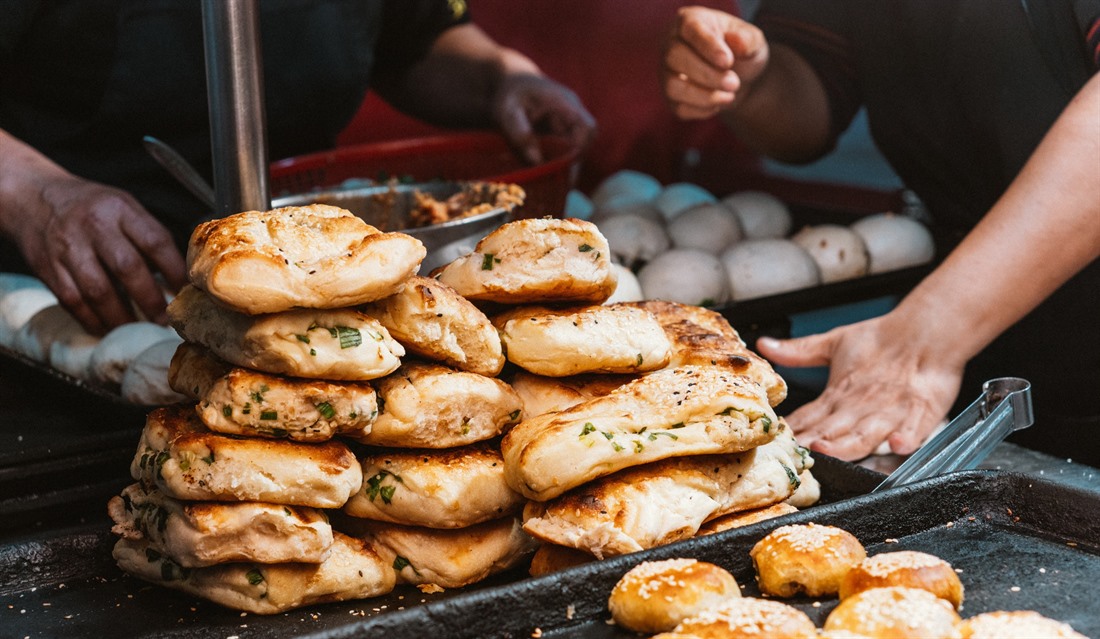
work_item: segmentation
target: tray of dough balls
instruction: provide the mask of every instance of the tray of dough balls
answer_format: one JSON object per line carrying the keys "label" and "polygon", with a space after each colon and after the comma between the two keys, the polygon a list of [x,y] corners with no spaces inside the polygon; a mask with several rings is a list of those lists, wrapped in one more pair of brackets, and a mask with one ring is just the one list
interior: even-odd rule
{"label": "tray of dough balls", "polygon": [[817,206],[788,202],[773,193],[760,190],[739,190],[721,196],[689,181],[664,184],[643,172],[623,170],[606,177],[589,195],[572,192],[567,213],[593,221],[610,242],[614,260],[624,282],[622,296],[644,299],[662,299],[714,308],[739,324],[782,317],[887,295],[904,294],[935,266],[948,242],[925,222],[924,207],[898,199],[898,211],[844,210],[832,204]]}
{"label": "tray of dough balls", "polygon": [[424,276],[416,274],[427,249],[410,234],[378,231],[344,209],[325,204],[237,214],[198,226],[187,251],[190,282],[168,305],[169,322],[180,338],[165,373],[168,387],[184,399],[148,409],[134,425],[132,457],[118,468],[132,480],[102,503],[104,517],[78,529],[46,530],[4,547],[1,623],[24,634],[163,636],[185,625],[190,636],[294,636],[355,628],[360,621],[412,630],[400,612],[515,585],[569,562],[604,560],[695,536],[727,515],[751,511],[784,512],[869,491],[879,476],[849,464],[816,458],[799,444],[779,413],[788,386],[718,312],[668,301],[612,302],[618,283],[607,240],[593,223],[576,219],[524,219],[502,224],[467,253]]}

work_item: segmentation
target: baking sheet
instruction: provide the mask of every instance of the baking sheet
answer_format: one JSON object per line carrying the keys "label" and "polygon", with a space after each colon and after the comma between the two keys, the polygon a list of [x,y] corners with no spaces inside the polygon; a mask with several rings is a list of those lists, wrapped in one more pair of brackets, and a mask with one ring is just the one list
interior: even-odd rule
{"label": "baking sheet", "polygon": [[[756,595],[748,549],[777,524],[777,520],[582,566],[532,580],[515,572],[472,587],[428,596],[405,586],[386,597],[312,607],[268,617],[239,613],[119,574],[110,557],[111,537],[102,527],[92,526],[9,544],[0,549],[0,626],[12,636],[121,637],[310,637],[316,639],[383,636],[389,639],[520,637],[636,637],[608,624],[607,597],[613,584],[631,567],[644,560],[685,556],[711,561],[730,569],[748,595]],[[967,471],[876,494],[862,495],[810,508],[783,518],[782,524],[808,521],[841,526],[857,535],[871,553],[911,548],[939,555],[960,569],[967,594],[963,617],[995,609],[1032,609],[1069,623],[1085,635],[1100,636],[1100,613],[1093,584],[1100,564],[1100,496],[1026,476],[995,471]],[[824,487],[839,473],[846,488],[868,491],[882,476],[824,457],[818,469]],[[821,624],[835,600],[794,599],[792,603]]]}

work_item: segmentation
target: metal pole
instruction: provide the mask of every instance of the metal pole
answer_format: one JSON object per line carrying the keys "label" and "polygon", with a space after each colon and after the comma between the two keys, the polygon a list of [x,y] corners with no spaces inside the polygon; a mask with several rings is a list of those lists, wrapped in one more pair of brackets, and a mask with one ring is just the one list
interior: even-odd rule
{"label": "metal pole", "polygon": [[202,12],[216,207],[216,215],[227,215],[249,210],[266,210],[270,208],[270,196],[268,184],[266,122],[263,91],[262,63],[257,0],[202,0]]}

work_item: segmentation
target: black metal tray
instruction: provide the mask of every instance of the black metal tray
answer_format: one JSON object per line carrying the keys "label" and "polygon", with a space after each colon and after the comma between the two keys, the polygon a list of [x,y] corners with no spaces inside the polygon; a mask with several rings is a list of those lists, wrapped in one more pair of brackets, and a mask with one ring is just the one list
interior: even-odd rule
{"label": "black metal tray", "polygon": [[[318,606],[267,617],[242,614],[122,575],[110,559],[111,536],[101,527],[89,527],[9,544],[0,549],[0,626],[11,636],[124,637],[310,637],[317,639],[348,637],[424,638],[553,637],[625,638],[637,636],[608,624],[607,597],[614,583],[631,567],[644,560],[691,556],[730,568],[747,595],[756,595],[748,549],[778,523],[771,521],[574,568],[533,580],[515,572],[470,588],[429,595],[404,587],[383,598]],[[967,471],[876,494],[867,494],[809,508],[783,518],[783,523],[812,521],[841,526],[857,535],[872,553],[911,548],[938,554],[961,570],[967,596],[962,616],[998,609],[1032,609],[1069,623],[1085,635],[1100,636],[1100,619],[1093,588],[1100,561],[1100,496],[1023,475],[991,471]],[[866,492],[882,475],[824,457],[818,470],[826,487],[838,473],[850,489]],[[797,599],[791,601],[821,624],[836,600]]]}
{"label": "black metal tray", "polygon": [[[367,600],[317,606],[270,617],[243,615],[162,587],[150,585],[120,573],[110,556],[114,541],[105,509],[106,499],[97,500],[98,518],[82,526],[33,533],[0,541],[0,628],[19,636],[97,637],[108,631],[112,637],[144,637],[182,635],[199,638],[250,637],[295,637],[316,632],[341,632],[362,619],[377,620],[430,603],[457,600],[499,587],[507,591],[513,583],[527,579],[526,567],[467,588],[426,595],[412,587],[400,587],[388,596]],[[868,493],[884,476],[859,466],[819,455],[813,472],[822,484],[822,502],[835,502]],[[373,631],[364,631],[364,636],[373,636]]]}

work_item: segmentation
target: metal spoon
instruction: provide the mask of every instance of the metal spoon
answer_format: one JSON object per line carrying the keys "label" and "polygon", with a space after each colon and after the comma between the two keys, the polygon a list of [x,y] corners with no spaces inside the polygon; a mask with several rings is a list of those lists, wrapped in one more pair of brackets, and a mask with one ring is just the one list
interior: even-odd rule
{"label": "metal spoon", "polygon": [[146,135],[143,139],[144,146],[150,155],[186,188],[206,205],[211,212],[215,207],[215,194],[213,188],[183,156],[165,142],[155,137]]}

